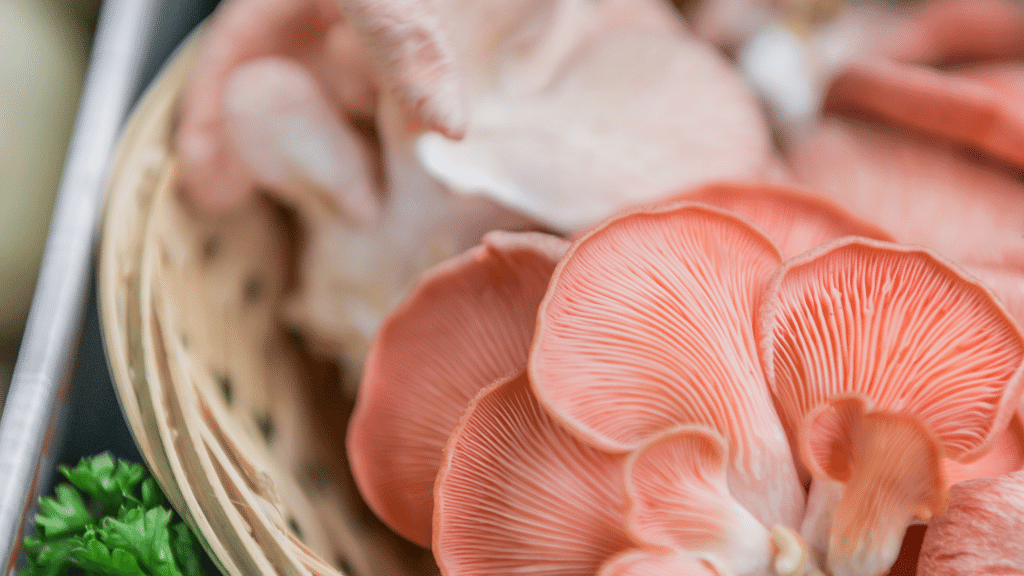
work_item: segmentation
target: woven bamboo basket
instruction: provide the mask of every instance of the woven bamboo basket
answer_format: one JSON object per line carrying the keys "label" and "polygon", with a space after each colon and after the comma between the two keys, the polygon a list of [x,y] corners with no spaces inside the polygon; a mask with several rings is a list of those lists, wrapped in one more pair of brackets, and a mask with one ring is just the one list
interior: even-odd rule
{"label": "woven bamboo basket", "polygon": [[111,166],[100,249],[99,294],[105,345],[120,404],[142,454],[172,504],[189,523],[224,574],[251,576],[259,574],[393,575],[436,573],[429,552],[406,543],[378,522],[361,501],[348,474],[343,438],[350,402],[339,391],[338,367],[310,357],[299,338],[277,321],[282,298],[293,281],[295,254],[301,234],[286,210],[264,199],[229,219],[211,222],[193,216],[179,197],[172,137],[178,96],[193,57],[195,41],[181,48],[140,102],[126,126]]}

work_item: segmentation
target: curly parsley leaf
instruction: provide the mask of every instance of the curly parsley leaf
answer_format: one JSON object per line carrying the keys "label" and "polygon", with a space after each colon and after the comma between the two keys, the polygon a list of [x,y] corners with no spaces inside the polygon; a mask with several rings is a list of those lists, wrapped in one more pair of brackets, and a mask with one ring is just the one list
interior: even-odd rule
{"label": "curly parsley leaf", "polygon": [[25,538],[24,550],[31,563],[22,573],[31,576],[65,576],[72,568],[91,575],[134,576],[204,576],[201,547],[194,534],[166,505],[166,499],[153,479],[147,476],[142,465],[112,458],[111,454],[105,453],[89,459],[84,459],[74,468],[60,467],[60,471],[71,482],[58,485],[54,496],[41,499],[36,520],[39,536]]}
{"label": "curly parsley leaf", "polygon": [[44,537],[49,538],[66,534],[80,532],[96,520],[92,513],[88,510],[81,494],[68,484],[59,484],[55,490],[55,497],[41,499],[36,521]]}

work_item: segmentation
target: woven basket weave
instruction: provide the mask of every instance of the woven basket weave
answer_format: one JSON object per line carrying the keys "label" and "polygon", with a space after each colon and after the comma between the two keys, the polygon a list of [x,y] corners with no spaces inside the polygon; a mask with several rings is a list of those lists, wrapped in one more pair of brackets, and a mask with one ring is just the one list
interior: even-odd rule
{"label": "woven basket weave", "polygon": [[381,525],[361,502],[344,463],[343,436],[350,403],[338,392],[338,368],[310,358],[298,338],[277,322],[280,304],[291,283],[300,233],[287,211],[264,199],[226,220],[209,221],[195,217],[179,198],[172,138],[177,98],[193,58],[194,42],[183,47],[148,91],[127,124],[112,165],[100,251],[100,307],[108,359],[123,411],[142,454],[173,505],[192,527],[225,574],[346,574],[350,576],[425,574],[436,572],[428,552],[405,543]]}

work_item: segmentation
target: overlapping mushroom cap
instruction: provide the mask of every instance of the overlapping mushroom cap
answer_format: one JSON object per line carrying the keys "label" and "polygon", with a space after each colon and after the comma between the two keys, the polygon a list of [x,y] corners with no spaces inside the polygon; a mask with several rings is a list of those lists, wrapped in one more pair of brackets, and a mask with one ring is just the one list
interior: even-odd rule
{"label": "overlapping mushroom cap", "polygon": [[827,557],[829,570],[836,575],[873,574],[884,572],[897,556],[905,528],[916,519],[926,520],[944,508],[948,489],[942,458],[968,462],[979,457],[1005,428],[1018,404],[1024,367],[1024,336],[988,290],[927,250],[861,239],[839,240],[787,262],[776,275],[765,298],[758,326],[765,372],[786,425],[800,444],[803,460],[822,485],[813,488],[803,535]]}
{"label": "overlapping mushroom cap", "polygon": [[524,368],[537,309],[553,270],[568,243],[556,237],[538,233],[494,232],[485,237],[483,244],[430,270],[419,282],[405,302],[390,317],[377,336],[367,362],[358,400],[350,425],[347,443],[350,463],[359,488],[372,509],[399,533],[424,546],[430,545],[433,490],[444,446],[464,409],[481,388]]}
{"label": "overlapping mushroom cap", "polygon": [[729,455],[729,483],[736,497],[767,525],[796,526],[801,515],[803,498],[785,436],[761,374],[753,334],[753,317],[758,296],[783,258],[767,237],[733,214],[706,205],[685,203],[638,211],[613,219],[576,242],[558,268],[538,317],[538,326],[531,354],[530,377],[540,400],[561,420],[591,442],[608,450],[629,451],[662,432],[683,424],[701,424],[724,436]]}
{"label": "overlapping mushroom cap", "polygon": [[[833,574],[878,573],[892,564],[909,521],[927,518],[944,508],[949,481],[1004,470],[995,460],[1020,453],[1020,430],[1005,427],[1020,394],[1024,339],[986,289],[929,252],[866,238],[839,240],[785,262],[769,238],[735,214],[703,204],[684,201],[636,210],[611,219],[576,241],[555,267],[564,242],[538,234],[492,236],[484,246],[436,269],[382,332],[375,346],[350,442],[354,467],[372,507],[398,530],[419,542],[431,541],[446,574],[504,573],[516,565],[553,573],[624,574],[666,570],[744,574],[799,574],[826,560]],[[886,236],[828,204],[783,188],[724,184],[688,194],[737,207],[791,246],[832,239],[850,229]],[[815,477],[807,516],[790,443]],[[795,528],[799,524],[822,555],[808,558]],[[976,468],[970,463],[995,443],[1006,446]],[[447,447],[436,483],[431,484],[446,437]],[[497,378],[499,382],[470,403],[467,399]],[[428,524],[433,489],[433,530]],[[769,369],[770,388],[759,370]]]}

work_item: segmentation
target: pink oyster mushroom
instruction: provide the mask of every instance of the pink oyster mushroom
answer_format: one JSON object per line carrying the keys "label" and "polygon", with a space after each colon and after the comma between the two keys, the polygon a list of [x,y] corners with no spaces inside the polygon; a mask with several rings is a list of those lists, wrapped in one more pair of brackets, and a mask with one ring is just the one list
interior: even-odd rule
{"label": "pink oyster mushroom", "polygon": [[349,460],[358,487],[371,508],[397,532],[423,546],[430,546],[434,484],[445,443],[470,400],[485,386],[522,369],[531,340],[537,310],[556,264],[569,243],[548,234],[493,232],[485,236],[482,244],[429,270],[380,329],[367,361],[347,439]]}
{"label": "pink oyster mushroom", "polygon": [[[350,430],[349,450],[355,476],[371,507],[394,528],[417,542],[429,544],[432,489],[442,449],[469,397],[494,380],[526,365],[526,350],[540,300],[555,262],[550,256],[534,256],[530,259],[512,258],[499,247],[524,246],[525,240],[537,245],[521,255],[554,251],[540,248],[540,240],[557,247],[556,240],[537,234],[493,236],[482,248],[450,262],[428,274],[380,332],[373,349]],[[719,194],[735,203],[745,195],[776,199],[767,213],[800,213],[809,216],[805,221],[788,221],[805,232],[788,237],[823,239],[838,231],[867,228],[855,221],[843,222],[841,213],[821,202],[780,189],[744,185],[719,186]],[[795,535],[787,539],[790,556],[799,556]],[[520,273],[509,278],[508,267],[515,263]],[[485,335],[500,326],[502,337]],[[782,218],[774,229],[784,234]],[[417,416],[429,405],[429,417]],[[810,231],[814,223],[820,223],[821,230]],[[507,336],[516,327],[517,338]],[[780,528],[774,538],[787,533]],[[461,305],[444,304],[461,301]]]}
{"label": "pink oyster mushroom", "polygon": [[[761,92],[778,127],[788,136],[797,135],[815,124],[826,92],[836,75],[841,78],[852,72],[862,76],[865,64],[869,73],[876,73],[879,61],[886,59],[904,63],[944,65],[1017,57],[1024,52],[1024,15],[1018,2],[1011,0],[932,0],[914,3],[900,3],[865,0],[848,2],[827,0],[706,0],[697,3],[692,19],[700,37],[734,51],[745,76]],[[883,104],[914,117],[929,108],[919,103],[905,106],[912,94],[903,98],[891,98]],[[854,100],[879,98],[877,91],[857,89],[850,94]]]}
{"label": "pink oyster mushroom", "polygon": [[[765,511],[765,506],[748,506],[735,486],[727,436],[699,423],[681,432],[669,426],[650,434],[629,452],[603,449],[590,430],[571,424],[535,393],[537,386],[521,375],[508,377],[473,401],[449,442],[435,491],[433,538],[435,553],[445,573],[504,573],[512,567],[528,565],[544,573],[652,574],[684,569],[696,573],[789,573],[809,569],[799,537],[780,526],[769,531],[753,510]],[[597,275],[603,265],[621,275],[623,267],[614,263],[615,252],[634,252],[619,228],[650,234],[658,228],[637,226],[646,217],[676,213],[728,219],[763,243],[763,237],[747,225],[712,208],[686,203],[673,207],[640,211],[612,221],[578,241],[560,265],[540,314],[544,319],[560,291],[576,290],[572,314],[598,311],[601,297],[627,302],[630,295],[647,299],[658,290],[643,289],[644,280],[661,287],[674,285],[641,275],[629,291],[601,289],[595,282],[574,284],[569,281],[578,268]],[[415,362],[424,362],[424,352],[407,352],[411,348],[450,349],[449,361],[456,366],[462,357],[476,358],[496,341],[480,344],[478,323],[439,321],[440,311],[416,310],[416,295],[391,329],[406,334],[430,334],[429,342],[382,336],[375,353],[390,358],[405,374],[416,373]],[[576,372],[601,373],[601,362],[637,364],[636,359],[615,353],[616,327],[628,333],[629,315],[619,313],[602,322],[600,314],[577,318],[573,325],[589,325],[609,336],[579,343],[588,361],[576,364]],[[863,223],[835,224],[843,213],[820,201],[809,203],[805,195],[741,185],[722,185],[717,192],[739,206],[745,193],[790,203],[790,207],[826,206],[817,217],[796,220],[799,226],[817,220],[838,231]],[[622,390],[604,394],[617,409],[598,426],[621,430],[637,422],[648,425],[651,413],[676,410],[670,397],[635,411],[622,409]],[[375,380],[376,392],[367,404],[387,405],[410,393],[410,379]],[[426,420],[437,420],[437,413],[454,410],[452,401],[437,405],[438,399],[466,394],[440,391],[436,384],[427,384],[435,400]],[[648,332],[647,349],[628,348],[635,357],[653,354],[659,334],[674,334],[672,342],[686,341],[678,329]],[[456,266],[425,281],[426,293],[445,294],[444,286],[458,276]],[[534,340],[533,363],[549,345],[543,319]],[[405,445],[393,462],[420,460],[425,447]],[[943,476],[942,452],[931,451],[931,466],[917,466]],[[954,271],[948,271],[964,293],[980,290]],[[416,399],[394,410],[412,420],[420,418],[408,405],[426,403]],[[651,478],[637,462],[653,462],[648,470],[671,471],[659,481]],[[661,243],[651,240],[634,257],[643,260]],[[594,259],[593,268],[585,267],[587,247],[603,257]],[[398,467],[364,471],[384,479]],[[820,234],[786,234],[785,226],[776,226],[782,237],[816,237]],[[451,340],[464,323],[471,327],[466,338]],[[393,482],[389,492],[393,498],[407,489]],[[917,422],[917,415],[902,412],[897,418]],[[784,214],[795,210],[766,209],[761,214]],[[578,397],[592,400],[601,396],[582,390]],[[715,186],[692,195],[716,196]],[[493,350],[485,353],[508,360],[507,353]],[[883,253],[893,245],[884,243],[871,247]],[[989,301],[990,315],[999,316],[998,306]],[[467,373],[462,369],[447,367],[441,373]],[[699,511],[703,500],[716,514]],[[784,219],[768,217],[766,228]],[[459,353],[471,341],[473,354]],[[478,314],[493,323],[496,313]],[[505,310],[508,305],[491,305],[484,309]],[[681,491],[674,500],[669,485]],[[477,381],[474,388],[486,387],[487,381]],[[669,242],[676,251],[684,242]],[[608,519],[624,515],[625,523]],[[456,379],[442,376],[438,381],[449,382]],[[434,368],[423,371],[426,376],[439,370]],[[769,403],[768,412],[774,419],[775,412]],[[737,529],[747,536],[738,540]]]}
{"label": "pink oyster mushroom", "polygon": [[[1016,31],[1024,30],[1024,9],[1017,3],[998,0],[947,0],[922,5],[903,26],[916,28],[913,55],[865,58],[848,65],[831,85],[826,103],[827,117],[818,127],[789,145],[787,151],[795,178],[853,213],[891,232],[901,242],[926,246],[960,263],[995,290],[1019,322],[1024,320],[1024,207],[1019,198],[1024,189],[1016,172],[1023,165],[1020,151],[1024,136],[1024,117],[1018,112],[1023,96],[1020,59],[1024,42]],[[965,63],[954,72],[943,72],[931,66],[951,62]],[[967,35],[984,28],[987,32],[972,45]]]}
{"label": "pink oyster mushroom", "polygon": [[[483,245],[428,272],[380,330],[367,363],[348,441],[350,459],[357,482],[371,507],[401,534],[423,545],[429,545],[433,484],[443,447],[468,400],[492,381],[524,367],[537,310],[555,265],[568,244],[550,235],[494,233],[486,236]],[[879,232],[846,216],[829,203],[786,188],[744,184],[713,185],[686,196],[759,217],[763,228],[797,253],[828,239],[854,232],[884,238]],[[426,405],[431,406],[431,418],[423,420],[413,417]]]}
{"label": "pink oyster mushroom", "polygon": [[[1019,174],[1022,121],[1020,116],[1023,9],[1015,2],[958,2],[926,6],[932,41],[919,58],[906,59],[932,65],[961,64],[948,71],[876,59],[859,61],[838,77],[827,102],[833,114],[864,119],[858,123],[834,119],[791,150],[797,176],[855,212],[892,231],[901,240],[929,246],[958,261],[995,292],[1018,322],[1024,322],[1024,270],[1020,258],[1024,247]],[[1006,528],[1012,525],[1022,476],[1013,473],[984,481],[968,482],[951,490],[949,512],[934,519],[923,541],[918,574],[993,573],[1024,565],[1012,539],[1005,538]],[[1019,462],[1019,453],[1007,448],[1020,444],[1017,438],[1002,438],[1008,462]],[[1012,464],[994,474],[1020,468]]]}
{"label": "pink oyster mushroom", "polygon": [[297,291],[284,312],[288,321],[304,330],[312,345],[358,369],[380,324],[425,269],[478,243],[489,229],[547,229],[571,234],[628,205],[660,199],[678,189],[722,178],[778,178],[779,166],[755,101],[725,60],[688,34],[681,19],[659,0],[549,1],[452,0],[383,2],[316,0],[232,0],[215,14],[199,47],[195,71],[185,91],[177,142],[186,194],[204,212],[223,212],[264,189],[296,209],[305,235]]}
{"label": "pink oyster mushroom", "polygon": [[[694,565],[704,571],[739,574],[802,573],[806,556],[793,529],[802,513],[803,498],[785,437],[762,380],[758,382],[756,357],[744,367],[733,364],[746,353],[743,341],[752,344],[752,318],[742,327],[744,311],[751,312],[753,293],[782,258],[768,239],[735,216],[706,205],[687,203],[633,213],[609,222],[577,241],[560,264],[541,310],[533,347],[529,382],[523,374],[478,397],[450,440],[435,490],[434,549],[443,574],[495,574],[528,566],[542,574],[619,574],[649,566]],[[661,358],[680,373],[673,380],[678,394],[690,396],[692,405],[681,407],[659,383],[657,363],[650,374],[627,376],[639,359],[625,360],[619,348],[628,344],[637,315],[659,295],[640,290],[632,310],[615,310],[613,304],[594,305],[601,295],[581,294],[580,307],[598,314],[577,323],[607,334],[603,346],[580,341],[578,346],[623,367],[623,380],[652,381],[648,393],[625,388],[604,398],[604,409],[617,406],[617,418],[643,430],[631,437],[629,449],[606,449],[578,427],[566,425],[537,391],[538,358],[566,342],[551,344],[552,325],[563,326],[564,309],[553,310],[565,284],[611,269],[632,277],[618,262],[591,261],[594,253],[629,252],[643,269],[635,276],[641,284],[649,273],[657,275],[656,256],[635,250],[630,240],[652,230],[673,229],[680,262],[671,268],[679,292],[662,295],[693,314],[673,326],[684,332],[738,319],[738,330],[723,329],[716,347],[665,352]],[[603,372],[598,359],[589,364],[569,359],[560,365],[593,374]],[[747,385],[736,385],[700,376],[701,368]],[[650,332],[651,355],[659,352],[658,332]],[[731,410],[743,405],[762,408],[737,416]],[[746,254],[743,260],[721,259],[722,252]],[[756,488],[749,475],[760,475]],[[512,425],[485,424],[490,419]],[[659,246],[653,234],[648,245]],[[583,391],[578,396],[600,397]],[[653,288],[657,278],[645,281]]]}
{"label": "pink oyster mushroom", "polygon": [[927,250],[856,238],[838,240],[786,262],[777,272],[764,299],[758,321],[761,358],[783,421],[799,442],[802,460],[814,477],[802,532],[809,544],[826,558],[827,569],[835,576],[884,573],[895,560],[908,525],[944,511],[949,485],[943,458],[969,463],[984,454],[1004,431],[1016,409],[1024,382],[1024,335],[987,288]]}

